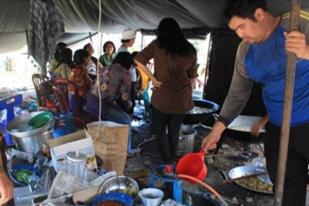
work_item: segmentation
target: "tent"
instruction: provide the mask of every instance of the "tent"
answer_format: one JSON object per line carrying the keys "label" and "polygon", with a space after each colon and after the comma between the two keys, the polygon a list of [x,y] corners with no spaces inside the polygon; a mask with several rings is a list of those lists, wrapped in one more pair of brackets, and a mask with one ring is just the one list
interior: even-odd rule
{"label": "tent", "polygon": [[[210,96],[218,96],[217,93],[222,93],[221,97],[215,100],[221,103],[225,97],[232,72],[234,56],[238,43],[237,37],[228,29],[222,20],[222,13],[228,0],[0,0],[1,15],[0,16],[0,53],[15,50],[27,44],[29,53],[37,61],[44,71],[45,64],[52,54],[57,41],[64,41],[69,44],[88,37],[90,33],[98,32],[98,20],[100,10],[102,16],[100,24],[100,32],[112,33],[120,32],[125,28],[134,28],[140,30],[145,33],[154,31],[162,18],[167,17],[172,17],[176,19],[183,30],[192,36],[196,37],[203,36],[209,32],[213,33],[213,50],[211,56],[214,61],[210,60],[210,69],[214,71],[213,76],[219,75],[219,77],[210,79],[207,90]],[[267,0],[268,6],[270,10],[273,14],[280,14],[290,10],[290,0]],[[309,1],[302,0],[302,8],[309,8]],[[230,59],[227,61],[222,61],[222,57]],[[224,88],[221,92],[220,89]]]}
{"label": "tent", "polygon": [[[17,49],[27,43],[32,49],[43,45],[36,46],[37,42],[31,41],[32,36],[42,35],[45,29],[47,33],[45,36],[56,39],[65,32],[67,40],[72,35],[82,38],[90,32],[98,32],[99,1],[101,1],[101,9],[102,19],[100,32],[119,32],[128,27],[139,29],[147,31],[156,29],[158,22],[163,18],[168,16],[176,19],[183,29],[190,30],[194,33],[200,34],[204,34],[209,31],[220,29],[227,29],[222,21],[221,14],[228,0],[130,0],[8,0],[0,0],[1,15],[0,18],[0,53]],[[277,14],[290,9],[289,0],[268,0],[268,2],[271,12]],[[34,58],[41,64],[42,59],[37,59],[34,51],[30,49],[30,53],[34,53]],[[309,1],[303,1],[304,7],[309,5]],[[33,28],[35,32],[28,31]],[[43,48],[48,44],[45,42]],[[53,49],[47,49],[48,52]]]}

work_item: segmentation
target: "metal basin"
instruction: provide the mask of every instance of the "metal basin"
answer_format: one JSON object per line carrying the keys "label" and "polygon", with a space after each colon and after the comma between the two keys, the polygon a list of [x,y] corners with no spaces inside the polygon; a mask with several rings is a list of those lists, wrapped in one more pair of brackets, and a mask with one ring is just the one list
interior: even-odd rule
{"label": "metal basin", "polygon": [[[257,174],[261,173],[266,172],[266,168],[262,167],[254,166],[248,166],[244,165],[246,166],[239,166],[232,169],[227,173],[227,175],[229,179],[234,179],[239,178],[245,176]],[[236,181],[234,181],[235,184],[243,188],[256,192],[266,194],[273,194],[273,192],[264,191],[251,187],[241,184],[240,184]],[[267,174],[259,175],[257,175],[257,179],[258,179],[264,183],[269,185],[272,186],[271,180],[270,179],[268,173]]]}
{"label": "metal basin", "polygon": [[136,181],[133,179],[129,177],[123,176],[115,176],[108,179],[103,183],[99,193],[119,192],[125,193],[130,195],[134,198],[137,194],[139,190],[139,187]]}
{"label": "metal basin", "polygon": [[9,122],[7,128],[8,133],[11,134],[18,147],[23,151],[29,153],[33,153],[31,154],[37,153],[40,149],[44,149],[47,145],[47,141],[52,138],[54,120],[52,117],[46,124],[41,127],[37,128],[31,127],[28,123],[30,119],[43,112],[33,112],[28,114],[22,115]]}

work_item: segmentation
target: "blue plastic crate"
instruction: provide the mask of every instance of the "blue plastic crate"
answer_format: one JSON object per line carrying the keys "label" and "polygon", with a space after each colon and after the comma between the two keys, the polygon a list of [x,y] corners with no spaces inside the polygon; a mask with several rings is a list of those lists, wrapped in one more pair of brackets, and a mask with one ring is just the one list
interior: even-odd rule
{"label": "blue plastic crate", "polygon": [[0,119],[0,125],[1,129],[3,132],[5,137],[6,145],[11,146],[9,145],[13,145],[13,143],[11,137],[7,132],[6,130],[7,124],[10,121],[15,118],[15,111],[14,111],[16,107],[20,107],[21,109],[22,103],[22,96],[23,95],[19,94],[18,95],[4,99],[0,100],[0,113],[5,115]]}

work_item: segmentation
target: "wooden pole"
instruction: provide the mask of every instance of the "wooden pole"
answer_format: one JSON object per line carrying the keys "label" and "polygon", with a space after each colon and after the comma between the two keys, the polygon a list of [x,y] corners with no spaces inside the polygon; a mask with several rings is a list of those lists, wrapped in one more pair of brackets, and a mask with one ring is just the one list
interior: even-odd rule
{"label": "wooden pole", "polygon": [[[295,69],[296,57],[293,53],[288,53],[287,60],[287,67],[285,83],[284,103],[284,107],[282,123],[281,131],[280,144],[279,156],[278,163],[275,189],[274,206],[281,206],[283,197],[284,185],[286,170],[286,164],[288,152],[290,130],[291,116],[293,96],[294,91]],[[298,30],[301,0],[291,0],[290,26],[290,31]]]}

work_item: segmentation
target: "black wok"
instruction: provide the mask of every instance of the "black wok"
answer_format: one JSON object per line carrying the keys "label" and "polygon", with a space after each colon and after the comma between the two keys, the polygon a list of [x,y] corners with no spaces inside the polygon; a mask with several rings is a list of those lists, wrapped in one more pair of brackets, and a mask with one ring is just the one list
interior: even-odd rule
{"label": "black wok", "polygon": [[228,126],[224,133],[224,135],[228,136],[236,140],[243,142],[253,143],[254,142],[261,142],[264,134],[265,133],[265,129],[262,130],[260,134],[260,136],[261,138],[252,136],[250,133],[251,128],[253,124],[257,123],[261,118],[261,117],[256,116],[240,115]]}
{"label": "black wok", "polygon": [[210,111],[208,112],[196,114],[188,113],[185,114],[184,121],[182,121],[186,124],[196,124],[203,123],[207,122],[210,118],[215,113],[219,110],[219,105],[211,101],[207,100],[194,100],[194,102],[195,106],[199,107],[203,107],[209,109]]}

